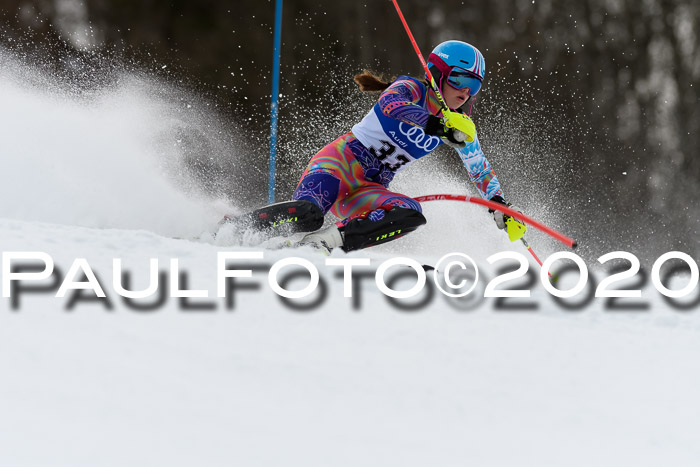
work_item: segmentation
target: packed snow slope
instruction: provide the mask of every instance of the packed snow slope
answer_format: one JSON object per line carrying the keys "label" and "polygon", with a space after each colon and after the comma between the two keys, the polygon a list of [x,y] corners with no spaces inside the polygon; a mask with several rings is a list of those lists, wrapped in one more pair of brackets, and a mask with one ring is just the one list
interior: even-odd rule
{"label": "packed snow slope", "polygon": [[[28,84],[9,64],[0,75],[0,128],[3,144],[0,177],[0,244],[2,252],[44,252],[56,263],[54,274],[29,291],[27,280],[0,304],[0,466],[228,466],[233,465],[376,466],[550,466],[696,466],[700,455],[700,403],[696,395],[700,380],[700,321],[695,310],[673,309],[648,285],[634,308],[614,311],[598,298],[574,310],[558,304],[535,282],[529,299],[515,299],[508,310],[483,296],[484,277],[472,302],[452,302],[437,294],[415,310],[401,309],[387,300],[370,277],[354,290],[356,302],[343,296],[343,281],[321,255],[308,249],[263,251],[262,269],[239,281],[227,299],[217,297],[217,255],[223,252],[251,253],[264,250],[174,239],[206,231],[230,206],[185,187],[161,157],[178,148],[172,127],[182,124],[179,112],[147,91],[152,84],[132,80],[87,100]],[[485,258],[506,249],[523,252],[521,245],[510,245],[483,212],[472,206],[426,205],[426,216],[443,220],[387,246],[350,255],[335,251],[331,258],[371,258],[370,273],[384,261],[401,255],[429,263],[452,250],[470,254],[492,279],[496,274]],[[327,287],[325,296],[302,311],[284,303],[267,282],[268,266],[293,255],[315,265]],[[149,286],[149,259],[154,258],[164,273],[158,290],[167,290],[173,276],[179,277],[179,289],[206,291],[207,298],[124,301],[115,291],[113,267],[116,258],[131,275],[133,291]],[[55,295],[78,257],[92,270],[107,298],[97,301],[92,290],[68,290],[64,298]],[[418,196],[423,188],[400,180],[402,191]],[[181,276],[169,272],[171,259],[178,259]],[[446,177],[440,191],[460,190]],[[291,281],[289,289],[304,287],[307,278]]]}
{"label": "packed snow slope", "polygon": [[[105,290],[111,305],[86,299],[95,295],[85,290],[70,308],[71,293],[61,300],[52,292],[20,294],[18,308],[13,311],[9,298],[0,301],[0,459],[2,465],[31,466],[269,465],[408,466],[439,465],[693,466],[700,457],[700,406],[696,395],[700,379],[700,324],[696,316],[655,306],[645,311],[607,312],[594,304],[577,312],[555,308],[548,298],[534,292],[535,310],[502,311],[488,302],[460,310],[437,297],[419,311],[403,311],[391,306],[371,281],[362,282],[360,307],[355,310],[343,295],[342,283],[326,270],[323,256],[299,249],[293,253],[313,263],[325,275],[329,291],[324,303],[305,312],[288,308],[268,287],[265,274],[256,274],[245,282],[258,288],[237,290],[232,308],[216,297],[216,246],[166,238],[143,230],[97,229],[4,219],[0,223],[3,251],[37,250],[49,253],[65,275],[74,258],[86,258]],[[133,273],[134,289],[146,288],[148,258],[159,258],[161,266],[178,257],[190,290],[208,290],[209,298],[190,299],[186,306],[173,297],[149,312],[127,307],[112,287],[112,258],[121,258],[125,269]],[[271,262],[288,257],[287,251],[265,251],[265,259]]]}

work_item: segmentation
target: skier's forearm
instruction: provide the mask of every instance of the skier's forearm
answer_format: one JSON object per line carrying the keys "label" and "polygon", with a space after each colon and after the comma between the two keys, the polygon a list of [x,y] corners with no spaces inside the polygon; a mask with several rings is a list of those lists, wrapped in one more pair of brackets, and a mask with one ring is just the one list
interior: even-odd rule
{"label": "skier's forearm", "polygon": [[496,196],[504,197],[499,181],[490,163],[484,154],[477,139],[473,143],[468,145],[464,149],[459,150],[460,156],[467,170],[470,179],[479,191],[482,198],[486,199],[490,199]]}

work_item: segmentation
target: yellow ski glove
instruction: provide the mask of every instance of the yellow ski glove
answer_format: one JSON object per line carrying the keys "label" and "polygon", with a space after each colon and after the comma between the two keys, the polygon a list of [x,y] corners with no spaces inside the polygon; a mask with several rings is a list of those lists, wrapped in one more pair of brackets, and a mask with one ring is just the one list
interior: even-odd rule
{"label": "yellow ski glove", "polygon": [[474,124],[470,117],[465,114],[448,110],[443,110],[443,118],[444,124],[447,128],[452,129],[456,132],[458,131],[464,133],[464,139],[461,141],[473,142],[476,136],[476,129]]}

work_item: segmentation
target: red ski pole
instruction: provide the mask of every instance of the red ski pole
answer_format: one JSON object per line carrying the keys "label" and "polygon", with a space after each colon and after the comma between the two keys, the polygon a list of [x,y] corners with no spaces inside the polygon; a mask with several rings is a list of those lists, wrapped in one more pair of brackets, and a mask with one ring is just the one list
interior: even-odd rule
{"label": "red ski pole", "polygon": [[[528,242],[523,238],[520,239],[523,244],[526,248],[531,254],[534,258],[537,263],[542,267],[543,265],[542,261],[539,258],[532,249]],[[555,282],[558,280],[558,276],[553,275],[551,272],[547,272],[552,281]]]}
{"label": "red ski pole", "polygon": [[436,95],[443,109],[449,111],[449,109],[440,92],[437,86],[426,62],[414,38],[399,6],[396,0],[392,0],[396,10],[402,22],[406,32],[421,63],[428,79],[432,89]]}

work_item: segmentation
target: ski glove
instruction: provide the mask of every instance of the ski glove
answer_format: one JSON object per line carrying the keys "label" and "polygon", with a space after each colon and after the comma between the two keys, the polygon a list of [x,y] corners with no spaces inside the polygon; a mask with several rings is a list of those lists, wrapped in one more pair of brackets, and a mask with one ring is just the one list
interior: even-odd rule
{"label": "ski glove", "polygon": [[[523,221],[514,218],[499,211],[493,209],[489,209],[489,213],[491,213],[498,228],[506,231],[511,241],[514,241],[522,238],[526,230],[526,225]],[[505,205],[507,207],[518,212],[522,213],[522,210],[516,206],[506,202],[503,197],[496,195],[490,201]]]}
{"label": "ski glove", "polygon": [[[502,230],[506,228],[505,221],[510,217],[502,212],[492,209],[487,210],[492,214],[495,222],[498,228]],[[519,208],[515,206],[510,203],[506,202],[504,198],[498,195],[497,195],[490,199],[490,201],[501,204],[519,212],[523,212]]]}
{"label": "ski glove", "polygon": [[433,115],[430,115],[426,124],[425,131],[426,134],[432,136],[437,136],[442,138],[443,142],[457,149],[465,147],[467,143],[463,142],[467,139],[467,134],[460,130],[454,127],[448,128],[445,121],[441,118]]}
{"label": "ski glove", "polygon": [[468,115],[462,113],[449,110],[442,110],[445,127],[459,131],[465,135],[465,137],[462,141],[473,142],[476,137],[476,129],[474,123]]}

